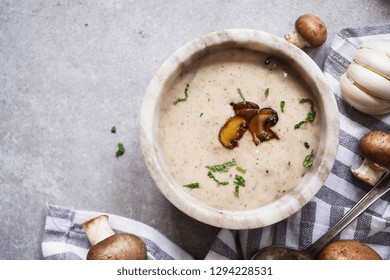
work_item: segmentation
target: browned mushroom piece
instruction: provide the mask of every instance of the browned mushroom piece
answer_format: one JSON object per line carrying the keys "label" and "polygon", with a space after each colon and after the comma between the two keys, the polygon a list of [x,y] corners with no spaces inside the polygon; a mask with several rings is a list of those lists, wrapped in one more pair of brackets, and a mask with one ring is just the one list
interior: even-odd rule
{"label": "browned mushroom piece", "polygon": [[324,249],[318,255],[317,259],[322,260],[382,260],[381,256],[373,249],[367,245],[361,242],[354,240],[340,240],[329,243],[326,247],[325,245]]}
{"label": "browned mushroom piece", "polygon": [[300,48],[307,47],[318,47],[322,45],[326,41],[327,37],[327,29],[324,23],[318,16],[311,14],[304,14],[297,19],[295,23],[295,30],[291,34],[285,35],[285,39],[292,43]]}
{"label": "browned mushroom piece", "polygon": [[221,143],[224,147],[229,149],[233,149],[238,146],[238,142],[244,134],[247,129],[247,121],[245,117],[238,116],[234,116],[229,118],[225,124],[224,124],[219,133],[219,139]]}
{"label": "browned mushroom piece", "polygon": [[378,182],[385,172],[390,172],[390,134],[380,131],[373,131],[366,134],[361,138],[359,142],[358,147],[364,159],[360,167],[356,169],[351,168],[352,174],[359,179],[373,186]]}
{"label": "browned mushroom piece", "polygon": [[249,119],[256,115],[258,112],[260,108],[259,107],[257,104],[249,101],[245,101],[247,102],[233,103],[229,104],[232,106],[235,113],[235,115]]}
{"label": "browned mushroom piece", "polygon": [[275,132],[270,129],[277,124],[278,120],[278,115],[276,111],[271,108],[262,108],[250,121],[249,128],[253,141],[257,145],[262,142],[267,141],[273,139],[280,139]]}
{"label": "browned mushroom piece", "polygon": [[126,233],[115,233],[110,226],[108,222],[108,215],[101,215],[82,224],[82,226],[86,233],[89,241],[92,247],[90,249],[87,255],[87,260],[147,260],[147,251],[145,243],[138,237],[132,234]]}

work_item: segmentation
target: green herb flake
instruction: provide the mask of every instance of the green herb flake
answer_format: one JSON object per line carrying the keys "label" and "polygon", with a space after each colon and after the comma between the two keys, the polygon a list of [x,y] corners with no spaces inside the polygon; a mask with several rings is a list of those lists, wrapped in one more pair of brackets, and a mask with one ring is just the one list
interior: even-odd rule
{"label": "green herb flake", "polygon": [[309,98],[301,98],[299,101],[299,103],[302,103],[300,104],[305,103],[309,103],[313,106],[314,105],[313,101]]}
{"label": "green herb flake", "polygon": [[188,188],[192,189],[196,189],[200,187],[200,184],[196,182],[197,183],[193,183],[184,185],[182,186]]}
{"label": "green herb flake", "polygon": [[269,90],[270,92],[269,88],[266,88],[265,92],[264,93],[265,97],[267,98],[269,94]]}
{"label": "green herb flake", "polygon": [[203,113],[201,113],[200,116],[201,118],[203,115]]}
{"label": "green herb flake", "polygon": [[306,121],[312,122],[312,120],[313,122],[316,114],[316,112],[314,111],[312,111],[308,113],[306,119]]}
{"label": "green herb flake", "polygon": [[270,138],[269,134],[265,131],[263,129],[260,133],[260,134],[264,139],[269,140]]}
{"label": "green herb flake", "polygon": [[244,169],[238,166],[236,166],[236,171],[237,171],[243,174],[246,174],[246,169]]}
{"label": "green herb flake", "polygon": [[306,168],[307,168],[311,167],[313,162],[314,150],[312,150],[309,155],[306,156],[303,162],[303,166]]}
{"label": "green herb flake", "polygon": [[116,153],[117,158],[118,157],[122,156],[125,152],[125,150],[124,145],[120,142],[116,145],[118,145],[118,149]]}
{"label": "green herb flake", "polygon": [[233,160],[222,164],[210,166],[206,166],[206,168],[208,168],[210,172],[227,172],[229,168],[227,167],[235,166],[236,164],[236,162],[233,158]]}
{"label": "green herb flake", "polygon": [[209,171],[207,175],[208,175],[208,177],[214,180],[217,184],[222,185],[228,185],[228,182],[224,181],[221,181],[217,179],[211,171]]}
{"label": "green herb flake", "polygon": [[116,127],[114,125],[111,129],[111,133],[116,133]]}
{"label": "green herb flake", "polygon": [[299,123],[295,124],[294,129],[298,129],[299,128],[304,124],[307,122],[305,121],[300,121]]}
{"label": "green herb flake", "polygon": [[184,93],[185,97],[183,98],[178,98],[172,103],[175,105],[179,103],[180,102],[182,102],[187,101],[188,97],[188,92],[189,84],[187,84],[185,88]]}
{"label": "green herb flake", "polygon": [[245,180],[242,176],[238,175],[235,175],[235,181],[234,179],[235,189],[235,195],[238,196],[239,196],[239,188],[241,187],[245,187]]}
{"label": "green herb flake", "polygon": [[299,103],[309,103],[311,104],[311,108],[309,113],[307,115],[305,120],[298,123],[294,126],[295,129],[300,128],[304,123],[309,122],[313,122],[315,118],[316,114],[316,111],[314,109],[314,102],[309,98],[303,98],[299,100]]}
{"label": "green herb flake", "polygon": [[284,113],[285,101],[281,101],[280,104],[280,108],[282,113]]}
{"label": "green herb flake", "polygon": [[316,111],[314,109],[314,102],[309,98],[303,98],[299,100],[299,103],[309,103],[311,105],[311,109],[309,113],[307,114],[306,121],[312,122],[312,120],[313,122],[316,114]]}
{"label": "green herb flake", "polygon": [[246,106],[246,101],[245,97],[244,97],[242,92],[240,88],[237,88],[237,91],[241,98],[242,98],[244,106],[245,104]]}

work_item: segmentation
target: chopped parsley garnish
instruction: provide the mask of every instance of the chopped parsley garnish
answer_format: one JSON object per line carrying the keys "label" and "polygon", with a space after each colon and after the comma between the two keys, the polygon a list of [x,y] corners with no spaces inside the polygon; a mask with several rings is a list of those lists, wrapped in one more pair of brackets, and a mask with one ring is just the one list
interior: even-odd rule
{"label": "chopped parsley garnish", "polygon": [[203,113],[201,113],[200,116],[201,118],[203,115]]}
{"label": "chopped parsley garnish", "polygon": [[[221,181],[217,179],[213,173],[216,172],[227,172],[231,166],[236,166],[235,170],[245,175],[246,171],[246,170],[238,166],[237,165],[235,159],[232,159],[234,160],[222,164],[210,166],[205,166],[209,170],[207,174],[209,178],[213,179],[218,185],[227,185],[230,183],[226,181]],[[241,187],[245,187],[245,180],[242,176],[238,175],[235,175],[235,181],[234,179],[235,188],[235,192],[234,192],[236,196],[239,196],[239,188]]]}
{"label": "chopped parsley garnish", "polygon": [[306,121],[300,121],[299,123],[295,124],[294,128],[297,129],[301,127],[302,125],[306,123]]}
{"label": "chopped parsley garnish", "polygon": [[241,98],[242,98],[244,106],[245,104],[246,106],[246,101],[245,97],[244,97],[242,92],[240,88],[237,88],[237,91]]}
{"label": "chopped parsley garnish", "polygon": [[188,92],[189,84],[187,84],[185,88],[184,93],[185,97],[183,98],[179,98],[174,101],[173,104],[176,105],[177,103],[187,101],[188,97]]}
{"label": "chopped parsley garnish", "polygon": [[193,183],[184,185],[182,186],[184,187],[192,189],[195,189],[200,187],[200,184],[196,182],[197,183]]}
{"label": "chopped parsley garnish", "polygon": [[227,167],[235,166],[236,164],[236,162],[233,158],[233,160],[219,165],[207,166],[205,167],[208,168],[210,172],[227,172],[229,168]]}
{"label": "chopped parsley garnish", "polygon": [[306,119],[306,121],[312,122],[312,120],[313,122],[316,114],[316,112],[314,111],[312,111],[308,113]]}
{"label": "chopped parsley garnish", "polygon": [[238,166],[236,166],[236,171],[241,172],[239,173],[245,174],[246,173],[246,169],[244,169]]}
{"label": "chopped parsley garnish", "polygon": [[217,184],[222,185],[228,185],[229,183],[225,181],[219,181],[210,170],[207,175],[208,175],[208,177],[214,180]]}
{"label": "chopped parsley garnish", "polygon": [[280,104],[280,108],[282,113],[284,113],[285,101],[281,101]]}
{"label": "chopped parsley garnish", "polygon": [[307,168],[311,167],[313,162],[314,150],[312,150],[309,155],[306,156],[303,162],[303,166]]}
{"label": "chopped parsley garnish", "polygon": [[125,149],[123,144],[120,142],[118,144],[118,149],[116,153],[117,158],[118,157],[121,156],[125,153]]}
{"label": "chopped parsley garnish", "polygon": [[309,98],[301,98],[299,101],[299,103],[302,103],[300,104],[305,103],[310,103],[312,107],[313,105],[314,107],[314,105],[313,101]]}
{"label": "chopped parsley garnish", "polygon": [[111,133],[116,133],[116,127],[114,125],[111,129]]}
{"label": "chopped parsley garnish", "polygon": [[239,188],[241,187],[245,187],[245,180],[242,176],[238,175],[235,175],[235,181],[234,179],[235,189],[235,195],[238,196],[239,196]]}
{"label": "chopped parsley garnish", "polygon": [[300,99],[299,103],[310,103],[311,107],[311,111],[307,114],[306,121],[312,122],[312,120],[313,122],[316,114],[316,111],[314,109],[314,102],[309,98],[302,98],[304,99]]}
{"label": "chopped parsley garnish", "polygon": [[264,93],[265,97],[267,98],[269,94],[269,88],[266,88],[265,92]]}
{"label": "chopped parsley garnish", "polygon": [[313,101],[309,98],[303,98],[299,100],[299,103],[310,103],[311,105],[311,109],[309,113],[307,115],[305,120],[298,123],[294,126],[295,129],[299,128],[304,124],[307,122],[313,122],[315,118],[316,114],[316,111],[314,109],[314,105]]}
{"label": "chopped parsley garnish", "polygon": [[269,140],[270,138],[269,134],[265,131],[263,129],[260,133],[260,134],[264,139]]}

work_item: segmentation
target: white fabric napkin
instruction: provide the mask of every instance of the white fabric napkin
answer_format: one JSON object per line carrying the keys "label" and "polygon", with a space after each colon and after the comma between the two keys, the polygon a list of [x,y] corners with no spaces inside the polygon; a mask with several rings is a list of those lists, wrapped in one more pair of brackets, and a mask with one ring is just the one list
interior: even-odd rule
{"label": "white fabric napkin", "polygon": [[[205,259],[249,259],[261,248],[272,244],[285,245],[299,249],[303,249],[315,241],[343,216],[368,190],[368,186],[354,178],[350,173],[349,166],[359,166],[362,160],[357,149],[357,144],[360,138],[369,131],[378,130],[390,132],[390,115],[379,117],[374,117],[361,113],[343,101],[340,94],[339,85],[339,77],[347,69],[358,46],[364,41],[382,38],[390,40],[390,23],[374,26],[355,28],[344,28],[340,30],[332,43],[330,52],[325,63],[324,73],[332,88],[336,98],[340,115],[340,142],[336,161],[329,176],[316,196],[300,211],[291,217],[271,226],[258,229],[239,231],[222,229]],[[86,221],[103,213],[71,209],[54,205],[48,205],[48,211],[42,241],[42,250],[44,259],[85,259],[90,245],[81,224]],[[385,195],[342,232],[337,239],[354,239],[364,242],[373,248],[385,259],[390,259],[390,216],[389,195]],[[147,225],[133,220],[108,213],[111,225],[116,232],[129,232],[137,235],[145,241],[148,251],[148,259],[192,259],[192,257],[157,231]]]}

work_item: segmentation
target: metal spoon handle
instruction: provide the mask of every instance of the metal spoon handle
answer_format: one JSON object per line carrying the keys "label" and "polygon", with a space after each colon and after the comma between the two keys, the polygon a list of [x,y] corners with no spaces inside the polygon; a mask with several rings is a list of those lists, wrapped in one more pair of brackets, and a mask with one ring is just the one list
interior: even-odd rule
{"label": "metal spoon handle", "polygon": [[362,213],[372,205],[373,203],[390,190],[390,185],[382,183],[389,177],[390,173],[385,173],[382,177],[372,189],[352,208],[348,211],[344,217],[340,220],[327,232],[315,242],[307,248],[304,251],[314,258],[318,255],[321,250],[331,241],[344,229]]}

